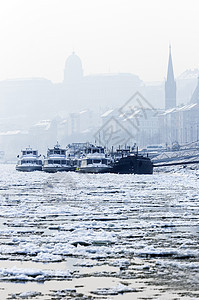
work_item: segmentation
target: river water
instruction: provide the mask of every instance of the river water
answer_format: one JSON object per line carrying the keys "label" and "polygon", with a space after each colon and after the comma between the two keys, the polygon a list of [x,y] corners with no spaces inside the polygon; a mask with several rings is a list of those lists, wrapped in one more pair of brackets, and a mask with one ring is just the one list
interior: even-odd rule
{"label": "river water", "polygon": [[83,174],[68,172],[50,174],[39,172],[25,173],[15,171],[15,165],[0,165],[0,299],[125,299],[199,299],[199,171],[186,168],[169,170],[169,172],[156,172],[152,175]]}

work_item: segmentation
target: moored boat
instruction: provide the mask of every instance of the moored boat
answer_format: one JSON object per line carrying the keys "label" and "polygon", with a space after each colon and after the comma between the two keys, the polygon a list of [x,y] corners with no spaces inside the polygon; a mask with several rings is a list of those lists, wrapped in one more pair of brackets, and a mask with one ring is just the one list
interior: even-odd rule
{"label": "moored boat", "polygon": [[131,152],[129,147],[129,149],[118,149],[116,155],[112,164],[112,171],[113,173],[122,174],[153,174],[153,164],[149,157],[145,157],[137,153]]}
{"label": "moored boat", "polygon": [[85,148],[84,153],[81,158],[79,164],[79,165],[76,170],[79,172],[84,173],[104,173],[111,172],[112,168],[111,163],[111,159],[105,152],[105,148],[100,146],[89,145],[89,146]]}
{"label": "moored boat", "polygon": [[43,171],[53,173],[60,171],[74,171],[75,169],[75,167],[72,160],[66,156],[66,149],[61,148],[59,144],[58,143],[53,147],[55,148],[49,148],[47,152],[47,157],[44,157]]}
{"label": "moored boat", "polygon": [[19,159],[18,160],[16,166],[16,170],[19,171],[24,171],[28,172],[35,171],[41,171],[42,169],[42,164],[41,155],[38,155],[38,150],[34,150],[30,147],[20,151],[22,153],[20,157],[18,156]]}

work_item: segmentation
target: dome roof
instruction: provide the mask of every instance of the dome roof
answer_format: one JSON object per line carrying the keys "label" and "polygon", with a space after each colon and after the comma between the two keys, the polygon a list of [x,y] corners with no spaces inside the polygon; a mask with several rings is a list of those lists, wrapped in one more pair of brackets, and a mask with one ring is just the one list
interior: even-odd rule
{"label": "dome roof", "polygon": [[80,58],[78,58],[80,57],[76,55],[75,52],[72,52],[72,56],[71,54],[67,59],[65,64],[65,68],[72,68],[76,67],[74,68],[80,67],[78,68],[82,69],[82,63]]}
{"label": "dome roof", "polygon": [[74,83],[78,81],[80,81],[83,76],[83,72],[81,59],[73,52],[67,59],[65,64],[64,79],[65,82],[70,82]]}

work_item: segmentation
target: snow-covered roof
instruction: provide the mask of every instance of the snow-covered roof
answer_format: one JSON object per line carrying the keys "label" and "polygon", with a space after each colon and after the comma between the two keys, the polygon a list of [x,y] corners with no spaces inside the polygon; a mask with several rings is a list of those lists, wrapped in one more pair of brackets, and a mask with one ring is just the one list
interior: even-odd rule
{"label": "snow-covered roof", "polygon": [[34,127],[42,127],[46,129],[44,130],[48,130],[50,128],[51,122],[50,120],[42,120],[40,121],[33,126]]}
{"label": "snow-covered roof", "polygon": [[22,134],[26,134],[29,132],[25,131],[18,130],[14,130],[12,131],[0,132],[0,136],[13,135]]}
{"label": "snow-covered roof", "polygon": [[199,69],[195,68],[196,69],[188,69],[186,70],[176,78],[178,79],[176,80],[189,79],[197,78],[199,74]]}
{"label": "snow-covered roof", "polygon": [[102,117],[106,117],[110,115],[110,114],[115,110],[111,109],[105,112],[105,113],[100,116]]}
{"label": "snow-covered roof", "polygon": [[163,114],[162,112],[162,115],[166,115],[174,112],[185,111],[191,110],[193,108],[197,106],[197,103],[190,103],[192,104],[188,104],[181,107],[177,107],[170,109],[166,110]]}

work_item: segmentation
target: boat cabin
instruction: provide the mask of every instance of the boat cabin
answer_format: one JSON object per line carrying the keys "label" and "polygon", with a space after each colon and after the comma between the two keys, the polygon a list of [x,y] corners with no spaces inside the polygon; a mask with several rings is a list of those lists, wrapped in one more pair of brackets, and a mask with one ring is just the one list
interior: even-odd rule
{"label": "boat cabin", "polygon": [[34,150],[31,148],[25,148],[27,149],[20,151],[22,152],[22,156],[38,156],[38,150]]}
{"label": "boat cabin", "polygon": [[109,165],[110,163],[110,159],[104,158],[102,159],[98,158],[100,159],[95,159],[85,158],[81,160],[81,167],[85,167],[89,165]]}
{"label": "boat cabin", "polygon": [[44,161],[44,165],[64,165],[71,166],[71,164],[70,160],[65,160],[67,159],[62,160],[56,159],[48,159]]}
{"label": "boat cabin", "polygon": [[59,146],[57,142],[56,147],[55,145],[53,149],[48,149],[47,154],[48,157],[57,156],[55,157],[60,156],[64,156],[65,158],[66,154],[66,149],[62,149],[61,150],[60,145]]}
{"label": "boat cabin", "polygon": [[48,149],[48,151],[47,155],[50,156],[61,156],[59,155],[65,156],[66,154],[66,150],[62,149],[58,149],[54,148],[55,149]]}
{"label": "boat cabin", "polygon": [[25,159],[24,158],[18,161],[18,165],[23,165],[27,164],[34,165],[38,165],[42,166],[42,160],[28,159],[29,158]]}
{"label": "boat cabin", "polygon": [[100,146],[94,146],[92,145],[88,147],[85,149],[85,154],[105,154],[105,148]]}

